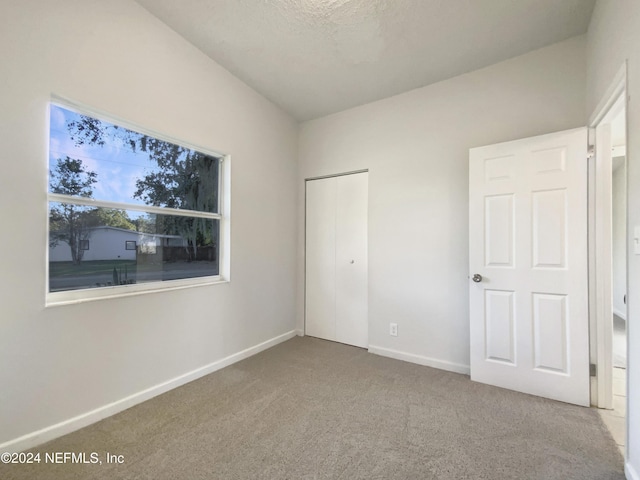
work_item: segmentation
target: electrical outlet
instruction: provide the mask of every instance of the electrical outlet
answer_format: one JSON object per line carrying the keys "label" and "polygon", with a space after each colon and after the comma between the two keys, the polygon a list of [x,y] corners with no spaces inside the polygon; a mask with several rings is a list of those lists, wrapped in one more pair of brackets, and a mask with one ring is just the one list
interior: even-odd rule
{"label": "electrical outlet", "polygon": [[397,323],[390,323],[389,327],[389,334],[392,336],[398,336],[398,327]]}

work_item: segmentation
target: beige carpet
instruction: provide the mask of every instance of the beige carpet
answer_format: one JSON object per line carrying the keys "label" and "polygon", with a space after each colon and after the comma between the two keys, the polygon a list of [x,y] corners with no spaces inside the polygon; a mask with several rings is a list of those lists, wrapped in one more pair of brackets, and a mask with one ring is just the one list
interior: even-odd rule
{"label": "beige carpet", "polygon": [[491,479],[590,480],[624,479],[621,454],[595,411],[474,383],[468,377],[372,355],[361,349],[307,337],[297,338],[34,450],[43,452],[97,452],[102,460],[106,452],[123,455],[124,465],[42,464],[26,466],[0,466],[1,479],[406,479],[429,480]]}

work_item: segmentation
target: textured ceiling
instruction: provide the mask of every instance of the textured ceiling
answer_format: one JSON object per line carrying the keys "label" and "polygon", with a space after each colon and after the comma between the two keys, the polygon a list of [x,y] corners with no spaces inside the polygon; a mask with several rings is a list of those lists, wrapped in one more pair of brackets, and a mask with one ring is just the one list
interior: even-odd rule
{"label": "textured ceiling", "polygon": [[138,0],[136,1],[225,68],[300,120],[312,119],[413,89],[471,71],[586,32],[595,0],[179,0]]}

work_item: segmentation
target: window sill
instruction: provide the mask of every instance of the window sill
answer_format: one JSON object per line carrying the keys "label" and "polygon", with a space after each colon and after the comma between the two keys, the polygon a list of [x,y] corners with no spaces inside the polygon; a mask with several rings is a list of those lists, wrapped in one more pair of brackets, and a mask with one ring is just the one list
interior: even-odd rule
{"label": "window sill", "polygon": [[220,276],[211,276],[209,277],[201,277],[188,279],[170,280],[163,282],[104,287],[48,293],[46,297],[45,307],[52,307],[77,304],[101,300],[133,296],[205,286],[227,283],[230,281]]}

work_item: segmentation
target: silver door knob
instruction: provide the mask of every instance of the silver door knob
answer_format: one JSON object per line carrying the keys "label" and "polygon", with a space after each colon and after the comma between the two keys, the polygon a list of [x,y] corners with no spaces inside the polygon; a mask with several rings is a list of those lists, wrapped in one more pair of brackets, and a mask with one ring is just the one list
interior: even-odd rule
{"label": "silver door knob", "polygon": [[474,274],[472,278],[473,281],[477,283],[481,282],[483,278],[482,275],[478,274]]}

